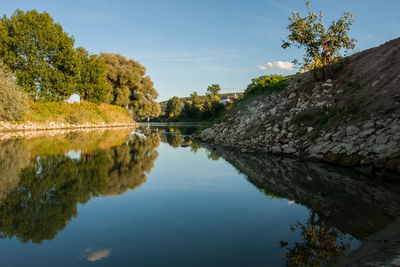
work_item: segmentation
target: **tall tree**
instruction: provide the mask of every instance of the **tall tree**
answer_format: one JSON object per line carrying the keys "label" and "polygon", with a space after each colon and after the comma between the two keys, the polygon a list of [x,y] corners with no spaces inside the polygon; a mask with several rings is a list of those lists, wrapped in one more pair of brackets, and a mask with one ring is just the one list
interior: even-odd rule
{"label": "tall tree", "polygon": [[290,23],[287,27],[290,33],[287,40],[283,41],[282,47],[285,49],[293,45],[299,48],[304,47],[306,52],[304,56],[304,68],[311,69],[320,67],[324,67],[334,62],[340,55],[341,49],[350,50],[355,48],[355,40],[348,35],[351,26],[354,21],[353,18],[353,13],[345,12],[343,16],[336,21],[332,21],[331,25],[326,29],[324,24],[322,10],[319,15],[309,10],[310,1],[305,1],[308,11],[308,16],[302,17],[300,13],[294,11],[292,16],[289,17]]}
{"label": "tall tree", "polygon": [[[66,99],[75,92],[76,84],[76,79],[78,72],[78,60],[76,51],[73,49],[74,39],[65,32],[60,24],[54,22],[51,16],[47,12],[40,13],[35,10],[25,12],[17,9],[14,14],[8,19],[5,15],[1,20],[3,30],[0,30],[0,42],[4,49],[0,49],[0,56],[6,65],[16,73],[17,80],[19,85],[34,98],[46,100],[50,101]],[[6,34],[4,31],[4,26],[6,29]]]}
{"label": "tall tree", "polygon": [[78,82],[77,87],[78,94],[80,95],[81,99],[97,103],[107,102],[111,88],[111,87],[107,80],[107,67],[102,59],[95,55],[90,55],[84,48],[80,47],[77,49],[80,65],[80,70]]}
{"label": "tall tree", "polygon": [[218,98],[219,94],[219,93],[221,89],[219,84],[213,84],[209,86],[208,85],[207,91],[206,93],[208,97],[211,101],[215,100],[215,98]]}
{"label": "tall tree", "polygon": [[169,117],[178,116],[181,112],[182,104],[180,100],[177,96],[174,96],[174,97],[168,100],[166,108],[166,115]]}
{"label": "tall tree", "polygon": [[145,76],[146,70],[140,63],[132,59],[128,59],[121,55],[109,53],[100,53],[100,58],[103,59],[107,66],[107,78],[112,87],[112,90],[110,96],[110,103],[113,104],[131,108],[135,115],[158,115],[160,110],[158,104],[155,100],[158,95],[149,76]]}

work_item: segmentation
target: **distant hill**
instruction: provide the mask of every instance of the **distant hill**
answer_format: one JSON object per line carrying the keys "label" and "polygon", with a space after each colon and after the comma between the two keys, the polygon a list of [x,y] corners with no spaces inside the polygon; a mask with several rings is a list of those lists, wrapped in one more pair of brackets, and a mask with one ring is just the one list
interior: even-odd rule
{"label": "distant hill", "polygon": [[[159,103],[161,109],[161,112],[165,112],[166,107],[168,100],[160,102]],[[237,92],[235,93],[230,93],[220,94],[220,97],[228,96],[228,97],[232,96],[236,94],[237,95],[243,94],[243,92]],[[191,99],[190,95],[189,97],[183,97],[179,98],[182,103],[183,103],[188,100],[192,100]],[[207,96],[205,95],[201,95],[200,98],[204,100],[207,100]]]}

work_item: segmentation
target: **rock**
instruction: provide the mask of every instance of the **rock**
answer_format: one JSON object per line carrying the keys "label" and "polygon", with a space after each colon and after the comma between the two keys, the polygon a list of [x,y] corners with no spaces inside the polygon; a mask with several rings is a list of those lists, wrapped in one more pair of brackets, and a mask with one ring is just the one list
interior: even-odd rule
{"label": "rock", "polygon": [[277,153],[281,153],[281,147],[279,146],[272,146],[271,148],[271,152],[275,154]]}
{"label": "rock", "polygon": [[307,130],[308,133],[312,132],[314,128],[312,127],[308,127]]}
{"label": "rock", "polygon": [[322,89],[328,89],[333,87],[333,84],[331,83],[323,83],[321,86]]}
{"label": "rock", "polygon": [[286,154],[292,154],[296,152],[296,149],[289,147],[289,145],[287,144],[285,144],[281,146],[282,152]]}
{"label": "rock", "polygon": [[367,137],[368,136],[375,132],[375,129],[371,128],[369,129],[367,129],[360,132],[359,135],[361,138]]}
{"label": "rock", "polygon": [[359,129],[355,126],[351,125],[351,126],[346,127],[346,133],[348,136],[353,135],[359,132]]}
{"label": "rock", "polygon": [[269,114],[273,116],[275,115],[277,111],[277,107],[275,107],[269,110]]}
{"label": "rock", "polygon": [[381,145],[381,144],[385,144],[389,139],[389,136],[387,135],[378,135],[375,141],[375,143]]}

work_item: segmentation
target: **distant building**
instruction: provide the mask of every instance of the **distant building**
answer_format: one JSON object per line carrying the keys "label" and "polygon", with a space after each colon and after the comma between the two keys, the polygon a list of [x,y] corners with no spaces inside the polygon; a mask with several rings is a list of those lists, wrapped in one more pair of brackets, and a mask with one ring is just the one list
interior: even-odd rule
{"label": "distant building", "polygon": [[222,96],[221,98],[221,102],[225,105],[231,104],[232,103],[237,99],[240,97],[238,96],[242,94],[237,94],[235,93],[234,95],[230,96]]}

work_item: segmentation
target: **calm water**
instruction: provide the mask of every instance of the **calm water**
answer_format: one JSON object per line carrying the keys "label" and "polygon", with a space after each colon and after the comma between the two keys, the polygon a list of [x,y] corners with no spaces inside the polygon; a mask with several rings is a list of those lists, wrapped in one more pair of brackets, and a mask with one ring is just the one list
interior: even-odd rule
{"label": "calm water", "polygon": [[1,266],[258,266],[283,266],[302,262],[322,264],[358,247],[361,239],[381,229],[398,215],[399,191],[397,186],[373,181],[359,174],[319,164],[262,155],[243,154],[225,150],[214,151],[202,147],[187,136],[197,127],[157,126],[141,126],[135,130],[124,129],[103,131],[56,133],[0,141],[0,236]]}

